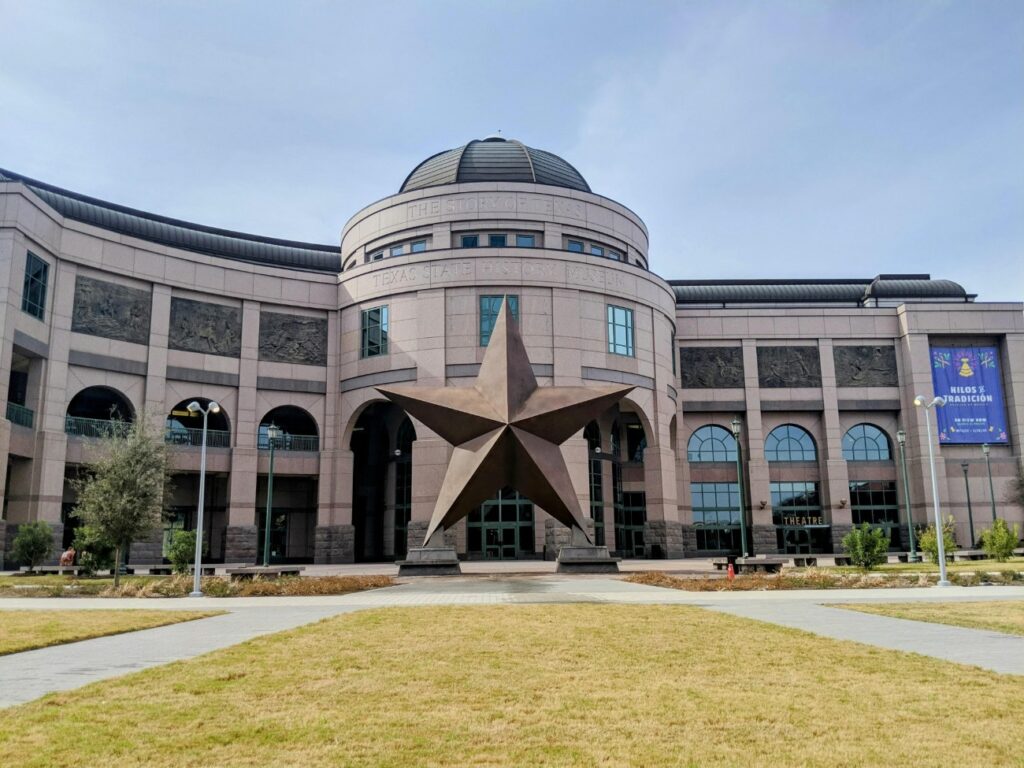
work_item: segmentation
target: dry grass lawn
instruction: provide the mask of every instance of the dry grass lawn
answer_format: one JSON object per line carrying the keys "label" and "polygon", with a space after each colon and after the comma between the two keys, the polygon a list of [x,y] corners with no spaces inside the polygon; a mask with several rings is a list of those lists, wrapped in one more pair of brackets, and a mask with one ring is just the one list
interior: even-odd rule
{"label": "dry grass lawn", "polygon": [[[1024,737],[1024,679],[835,640],[690,607],[560,605],[408,608],[351,613],[312,626],[257,639],[220,652],[60,694],[4,712],[0,724],[4,767],[71,765],[138,766],[736,766],[1019,765]],[[935,706],[954,694],[956,707]]]}
{"label": "dry grass lawn", "polygon": [[126,610],[42,611],[37,610],[0,610],[0,655],[92,638],[161,626],[215,615],[221,612]]}
{"label": "dry grass lawn", "polygon": [[842,604],[835,604],[836,607],[897,618],[990,630],[1006,633],[1024,635],[1024,601],[990,601],[930,603]]}

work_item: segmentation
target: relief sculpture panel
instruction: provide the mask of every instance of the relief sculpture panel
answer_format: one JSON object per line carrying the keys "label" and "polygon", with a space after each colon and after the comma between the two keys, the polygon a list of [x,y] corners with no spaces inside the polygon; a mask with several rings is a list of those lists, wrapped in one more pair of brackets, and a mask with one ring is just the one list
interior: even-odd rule
{"label": "relief sculpture panel", "polygon": [[80,275],[76,277],[71,331],[112,339],[144,344],[149,343],[151,303],[151,291],[129,287]]}
{"label": "relief sculpture panel", "polygon": [[260,316],[259,355],[260,360],[317,365],[327,365],[327,319],[270,312],[261,312]]}
{"label": "relief sculpture panel", "polygon": [[741,347],[684,347],[679,350],[680,358],[681,384],[684,389],[703,388],[742,388],[744,384],[743,351]]}
{"label": "relief sculpture panel", "polygon": [[241,341],[241,312],[240,308],[173,297],[171,303],[169,334],[169,345],[170,349],[235,357],[240,357]]}
{"label": "relief sculpture panel", "polygon": [[895,351],[893,346],[835,346],[834,357],[837,386],[863,387],[870,386],[881,387],[898,385]]}
{"label": "relief sculpture panel", "polygon": [[757,348],[759,383],[761,387],[770,388],[821,387],[821,374],[818,350],[817,346],[773,346]]}

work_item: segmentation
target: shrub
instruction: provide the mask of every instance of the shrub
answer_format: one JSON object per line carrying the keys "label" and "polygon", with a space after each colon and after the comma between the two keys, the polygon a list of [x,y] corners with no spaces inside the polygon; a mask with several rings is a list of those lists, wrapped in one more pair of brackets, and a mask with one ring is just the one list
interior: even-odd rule
{"label": "shrub", "polygon": [[[938,563],[938,539],[934,525],[929,525],[926,529],[920,532],[919,539],[919,549],[934,563]],[[943,546],[947,561],[952,560],[956,544],[954,533],[954,518],[950,517],[942,525]]]}
{"label": "shrub", "polygon": [[91,575],[97,571],[112,568],[114,560],[114,546],[104,538],[99,528],[89,525],[82,525],[75,530],[73,545],[78,553],[78,561],[81,575]]}
{"label": "shrub", "polygon": [[855,527],[842,538],[842,545],[852,564],[865,570],[869,570],[886,562],[888,549],[888,541],[883,530],[864,523],[859,527]]}
{"label": "shrub", "polygon": [[[171,561],[174,571],[179,574],[189,573],[194,560],[196,541],[196,531],[176,530],[172,535],[167,557]],[[203,542],[203,557],[207,557],[209,548],[208,541]]]}
{"label": "shrub", "polygon": [[1004,519],[999,518],[993,521],[992,527],[981,532],[981,547],[990,556],[998,561],[1003,562],[1009,559],[1012,555],[1020,536],[1020,528],[1016,523],[1011,530],[1008,524]]}
{"label": "shrub", "polygon": [[21,564],[27,564],[30,571],[50,557],[54,549],[53,532],[51,526],[44,521],[21,524],[18,528],[13,543],[12,552],[14,559]]}

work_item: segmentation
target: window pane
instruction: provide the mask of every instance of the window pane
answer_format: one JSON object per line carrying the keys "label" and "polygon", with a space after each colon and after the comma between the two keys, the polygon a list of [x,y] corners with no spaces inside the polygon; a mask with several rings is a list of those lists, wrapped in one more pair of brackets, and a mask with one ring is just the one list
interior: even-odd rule
{"label": "window pane", "polygon": [[399,245],[400,246],[395,246],[391,247],[390,252],[390,256],[398,256],[403,254],[403,246]]}
{"label": "window pane", "polygon": [[592,255],[600,256],[604,257],[604,250],[601,246],[591,245],[590,251]]}
{"label": "window pane", "polygon": [[567,249],[568,251],[581,253],[584,252],[584,244],[582,241],[570,240],[569,239]]}
{"label": "window pane", "polygon": [[426,250],[426,241],[421,239],[420,241],[416,241],[411,244],[411,251],[415,253],[416,252],[422,252]]}
{"label": "window pane", "polygon": [[478,247],[479,243],[479,235],[463,235],[461,238],[461,247],[466,248],[473,248]]}
{"label": "window pane", "polygon": [[361,357],[370,357],[387,354],[388,350],[388,306],[383,306],[366,310],[361,313]]}
{"label": "window pane", "polygon": [[534,247],[535,243],[535,235],[530,235],[516,234],[516,247]]}
{"label": "window pane", "polygon": [[493,234],[488,236],[488,243],[490,247],[505,247],[507,240],[506,235],[502,234]]}
{"label": "window pane", "polygon": [[[492,331],[501,307],[502,301],[505,296],[481,296],[479,301],[480,311],[480,346],[487,346]],[[519,320],[518,295],[508,295],[509,308],[513,317]]]}

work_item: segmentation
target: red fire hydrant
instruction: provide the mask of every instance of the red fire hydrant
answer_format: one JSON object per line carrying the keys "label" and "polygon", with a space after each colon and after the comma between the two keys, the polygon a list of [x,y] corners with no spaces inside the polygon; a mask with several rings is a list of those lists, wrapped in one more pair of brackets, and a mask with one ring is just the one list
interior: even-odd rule
{"label": "red fire hydrant", "polygon": [[732,562],[729,562],[727,569],[727,578],[730,583],[734,581],[735,577],[735,571],[734,566]]}

